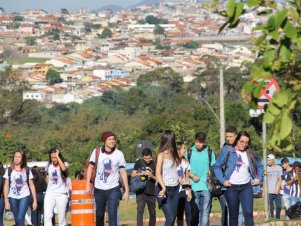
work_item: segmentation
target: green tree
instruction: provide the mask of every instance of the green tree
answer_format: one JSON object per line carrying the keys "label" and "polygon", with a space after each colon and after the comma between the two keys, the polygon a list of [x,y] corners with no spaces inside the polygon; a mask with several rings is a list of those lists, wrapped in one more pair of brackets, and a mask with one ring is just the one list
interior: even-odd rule
{"label": "green tree", "polygon": [[25,38],[27,45],[31,46],[36,44],[36,38],[34,37],[29,36],[31,37],[25,37]]}
{"label": "green tree", "polygon": [[225,11],[221,12],[227,19],[226,23],[221,27],[220,31],[227,27],[234,28],[239,24],[240,16],[248,12],[262,9],[256,14],[260,17],[264,18],[260,21],[266,21],[255,29],[260,31],[261,35],[256,41],[254,47],[258,53],[257,61],[252,65],[251,74],[253,82],[246,83],[244,87],[244,94],[247,99],[251,101],[250,105],[252,108],[256,107],[257,98],[259,97],[260,91],[265,85],[260,79],[266,79],[272,76],[278,77],[280,81],[285,81],[280,92],[275,94],[272,101],[268,106],[264,115],[263,120],[270,125],[270,137],[268,143],[269,147],[280,151],[285,150],[293,150],[294,148],[292,141],[293,122],[292,113],[297,106],[300,105],[301,91],[300,66],[300,58],[296,57],[301,50],[301,34],[300,30],[301,24],[300,0],[287,1],[284,7],[277,7],[277,1],[255,1],[237,2],[234,0],[229,0]]}
{"label": "green tree", "polygon": [[19,15],[16,16],[14,16],[13,21],[16,22],[22,22],[24,19],[25,18]]}
{"label": "green tree", "polygon": [[156,25],[155,29],[154,30],[154,34],[163,35],[165,34],[165,32],[164,28],[160,27],[162,26]]}
{"label": "green tree", "polygon": [[50,85],[56,84],[57,83],[61,83],[63,81],[60,76],[60,73],[58,71],[51,69],[50,68],[47,72],[46,77],[47,80]]}
{"label": "green tree", "polygon": [[196,41],[191,41],[186,43],[182,46],[189,49],[196,49],[200,46],[199,45]]}
{"label": "green tree", "polygon": [[104,39],[107,38],[111,38],[112,37],[112,33],[110,29],[108,28],[104,28],[104,29],[101,35],[100,34],[100,38]]}
{"label": "green tree", "polygon": [[88,22],[86,22],[84,23],[85,29],[85,31],[89,33],[90,32],[92,31],[92,23]]}

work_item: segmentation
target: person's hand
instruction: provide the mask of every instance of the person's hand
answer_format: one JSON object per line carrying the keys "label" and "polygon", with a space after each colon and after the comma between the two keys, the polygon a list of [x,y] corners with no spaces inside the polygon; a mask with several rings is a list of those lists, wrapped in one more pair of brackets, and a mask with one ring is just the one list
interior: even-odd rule
{"label": "person's hand", "polygon": [[150,178],[153,178],[154,176],[152,172],[150,171],[146,171],[146,175]]}
{"label": "person's hand", "polygon": [[56,149],[56,153],[55,151],[56,157],[59,157],[59,153],[60,153],[59,149]]}
{"label": "person's hand", "polygon": [[128,204],[129,196],[129,191],[125,191],[123,196],[123,200],[125,200]]}
{"label": "person's hand", "polygon": [[224,187],[231,187],[231,183],[229,181],[225,181],[223,184]]}
{"label": "person's hand", "polygon": [[159,193],[158,197],[164,197],[165,196],[166,188],[162,188],[162,189]]}
{"label": "person's hand", "polygon": [[5,209],[10,210],[10,206],[9,199],[5,199]]}
{"label": "person's hand", "polygon": [[32,207],[34,211],[35,210],[37,209],[37,201],[35,201],[37,200],[33,201]]}
{"label": "person's hand", "polygon": [[87,194],[91,194],[91,190],[89,182],[87,185],[86,183],[86,187],[85,192]]}
{"label": "person's hand", "polygon": [[199,177],[198,179],[197,175],[193,174],[192,178],[194,182],[197,182],[195,183],[199,182]]}
{"label": "person's hand", "polygon": [[255,178],[252,182],[253,187],[255,185],[259,185],[260,184],[260,180],[256,178],[256,180]]}
{"label": "person's hand", "polygon": [[187,201],[191,201],[192,197],[191,190],[189,190],[187,197]]}

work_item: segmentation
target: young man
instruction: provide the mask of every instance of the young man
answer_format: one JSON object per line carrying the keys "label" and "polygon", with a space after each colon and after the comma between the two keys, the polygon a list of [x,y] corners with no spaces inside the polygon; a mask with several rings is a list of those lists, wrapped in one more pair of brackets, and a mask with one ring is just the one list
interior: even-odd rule
{"label": "young man", "polygon": [[114,133],[107,131],[102,134],[101,139],[104,145],[101,149],[98,157],[98,161],[96,161],[96,154],[97,149],[94,149],[90,157],[90,160],[87,172],[86,187],[86,192],[91,193],[89,182],[91,178],[93,169],[95,167],[95,163],[97,162],[97,167],[94,186],[94,196],[96,204],[96,226],[104,226],[104,217],[106,204],[108,208],[109,224],[111,226],[117,226],[117,211],[119,203],[120,188],[119,185],[119,171],[122,178],[125,189],[124,199],[128,200],[129,191],[127,174],[125,168],[126,164],[123,153],[116,148],[116,137]]}
{"label": "young man", "polygon": [[[209,225],[209,218],[211,206],[211,195],[206,185],[207,178],[209,171],[209,153],[208,153],[210,149],[208,145],[206,145],[206,134],[202,132],[197,132],[195,135],[195,144],[191,148],[191,155],[188,159],[190,163],[191,168],[190,175],[191,180],[190,180],[192,188],[194,195],[195,202],[198,208],[199,215],[198,220],[198,226],[205,226]],[[212,151],[211,158],[211,162],[210,166],[215,165],[215,155]],[[192,225],[196,225],[196,223],[192,221]]]}
{"label": "young man", "polygon": [[269,154],[267,157],[268,166],[267,167],[268,190],[269,196],[270,216],[270,217],[274,218],[274,202],[276,206],[276,219],[280,219],[281,205],[281,193],[280,195],[281,184],[282,178],[281,180],[282,171],[282,167],[278,165],[275,164],[275,157],[273,154]]}
{"label": "young man", "polygon": [[297,173],[300,172],[300,162],[296,161],[293,164],[293,170],[290,172],[288,172],[287,179],[287,185],[290,186],[290,193],[291,205],[293,205],[298,202],[301,202],[301,197],[300,188],[298,182],[298,178]]}
{"label": "young man", "polygon": [[[282,186],[281,188],[283,191],[282,197],[285,210],[287,210],[289,209],[291,205],[290,192],[290,186],[286,184],[288,175],[288,173],[292,173],[293,168],[290,166],[288,158],[287,159],[286,157],[282,159],[281,162],[283,170],[284,170],[282,176]],[[288,219],[289,219],[287,216],[285,217]]]}
{"label": "young man", "polygon": [[145,189],[136,193],[137,213],[137,226],[143,226],[143,217],[145,206],[147,203],[149,214],[149,226],[155,226],[156,222],[156,207],[155,188],[155,184],[156,180],[155,173],[156,164],[152,159],[152,154],[151,149],[145,148],[142,152],[143,159],[138,159],[135,164],[131,175],[132,177],[139,176],[144,180],[147,180],[146,184],[147,184]]}

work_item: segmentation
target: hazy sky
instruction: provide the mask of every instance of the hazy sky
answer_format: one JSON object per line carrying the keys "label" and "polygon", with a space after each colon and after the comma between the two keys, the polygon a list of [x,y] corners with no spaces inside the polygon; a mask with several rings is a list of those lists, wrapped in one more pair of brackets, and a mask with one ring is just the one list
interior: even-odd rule
{"label": "hazy sky", "polygon": [[70,12],[72,11],[76,11],[81,8],[84,7],[88,9],[96,9],[106,5],[111,4],[123,6],[128,6],[139,2],[142,0],[0,0],[0,7],[3,7],[6,12],[18,12],[27,9],[31,9],[35,8],[44,9],[45,11],[52,12],[59,11],[63,8],[67,8]]}

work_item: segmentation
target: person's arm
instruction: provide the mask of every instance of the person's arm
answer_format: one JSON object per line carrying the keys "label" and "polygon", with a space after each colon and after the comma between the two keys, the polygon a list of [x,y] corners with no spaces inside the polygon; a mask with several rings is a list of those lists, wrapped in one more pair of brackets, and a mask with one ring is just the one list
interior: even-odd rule
{"label": "person's arm", "polygon": [[161,153],[159,153],[157,159],[156,172],[156,176],[157,180],[161,187],[161,191],[159,192],[159,196],[162,197],[165,195],[166,189],[161,173],[163,164],[163,154]]}
{"label": "person's arm", "polygon": [[216,160],[215,164],[213,166],[214,172],[216,177],[220,183],[227,187],[231,186],[231,185],[224,175],[223,168],[225,166],[227,158],[230,158],[231,152],[231,151],[228,146],[224,146],[226,147],[223,147],[217,159]]}
{"label": "person's arm", "polygon": [[3,192],[5,203],[5,209],[11,210],[10,209],[10,205],[8,197],[9,189],[9,179],[5,179],[4,183]]}
{"label": "person's arm", "polygon": [[58,160],[59,165],[62,172],[64,172],[68,169],[67,168],[65,164],[61,159],[59,156],[60,151],[58,150],[60,149],[56,149],[56,152],[55,152],[57,160]]}
{"label": "person's arm", "polygon": [[122,178],[123,184],[125,189],[123,198],[127,201],[128,201],[129,197],[129,191],[128,178],[126,170],[123,166],[121,169],[120,167],[120,174]]}
{"label": "person's arm", "polygon": [[31,193],[33,199],[33,203],[32,206],[33,210],[36,210],[37,206],[37,200],[36,191],[34,183],[32,179],[29,180],[29,185]]}
{"label": "person's arm", "polygon": [[289,186],[293,184],[296,180],[296,178],[292,176],[294,175],[292,173],[288,173],[287,178],[287,183],[285,183]]}
{"label": "person's arm", "polygon": [[86,184],[86,190],[85,190],[87,194],[91,193],[90,182],[92,175],[93,170],[95,166],[90,163],[87,169]]}
{"label": "person's arm", "polygon": [[138,161],[136,161],[132,172],[131,175],[131,177],[139,176],[143,174],[142,173],[138,173],[138,169],[140,168],[139,160],[140,161],[139,159]]}
{"label": "person's arm", "polygon": [[278,195],[280,191],[282,183],[282,179],[281,174],[278,178],[278,180],[275,191],[275,194]]}

